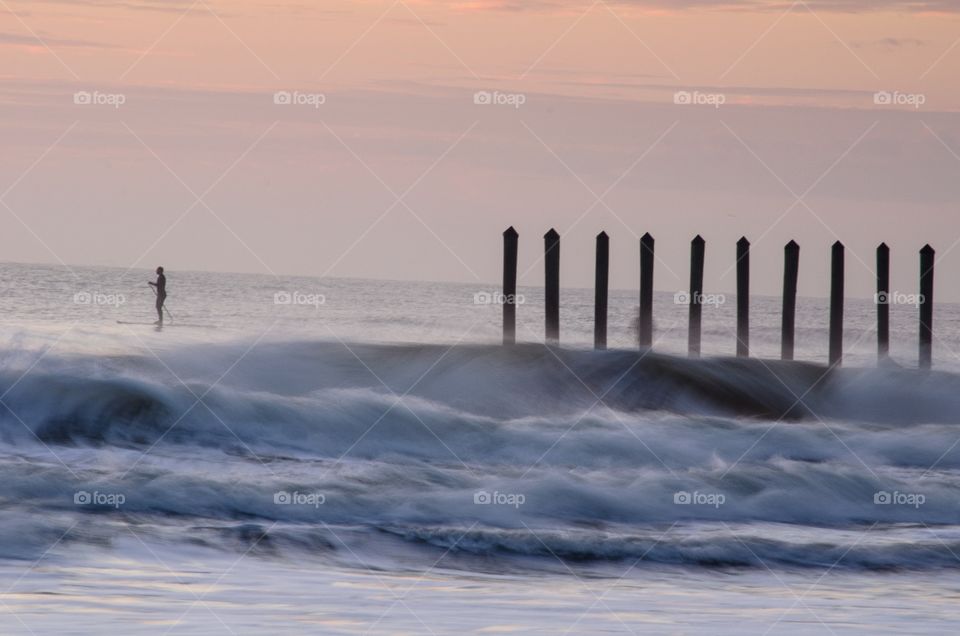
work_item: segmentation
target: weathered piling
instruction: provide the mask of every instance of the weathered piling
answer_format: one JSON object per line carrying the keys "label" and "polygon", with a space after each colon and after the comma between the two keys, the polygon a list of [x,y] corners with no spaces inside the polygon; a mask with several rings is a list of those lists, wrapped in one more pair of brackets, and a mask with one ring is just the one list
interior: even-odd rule
{"label": "weathered piling", "polygon": [[503,337],[503,344],[514,344],[516,340],[516,294],[518,247],[518,233],[512,226],[503,232]]}
{"label": "weathered piling", "polygon": [[[698,234],[691,242],[689,292],[680,292],[675,297],[675,304],[688,303],[688,351],[691,358],[702,356],[702,316],[704,302],[712,302],[704,296],[705,240]],[[842,366],[845,292],[845,246],[839,239],[831,247],[831,269],[829,311],[829,367]],[[916,296],[919,313],[919,369],[932,369],[933,316],[935,250],[928,244],[920,250],[920,293]],[[782,360],[795,360],[795,344],[800,246],[793,239],[784,246],[781,353]],[[560,325],[560,234],[552,227],[544,236],[545,288],[545,341],[552,346],[559,343]],[[609,334],[610,237],[604,230],[596,235],[594,317],[594,347],[598,350],[607,350]],[[750,277],[751,243],[744,235],[736,243],[737,342],[736,355],[741,358],[750,357]],[[512,226],[503,232],[503,344],[516,344],[518,233]],[[655,239],[647,232],[640,240],[640,273],[638,343],[641,348],[650,348],[653,342],[653,302],[655,254]],[[876,249],[876,287],[878,359],[881,364],[890,355],[890,305],[899,300],[890,289],[890,248],[882,242]]]}
{"label": "weathered piling", "polygon": [[595,298],[594,335],[595,349],[602,350],[607,348],[608,285],[609,281],[609,238],[606,232],[601,231],[596,238]]}
{"label": "weathered piling", "polygon": [[928,244],[923,247],[920,252],[920,289],[919,306],[920,314],[919,337],[919,368],[926,370],[930,369],[932,365],[932,337],[934,280],[935,250]]}
{"label": "weathered piling", "polygon": [[890,248],[883,242],[877,247],[876,259],[877,271],[877,290],[875,299],[877,308],[877,327],[878,361],[881,362],[889,356],[889,343],[890,275]]}
{"label": "weathered piling", "polygon": [[559,279],[560,257],[560,235],[552,228],[544,235],[545,251],[545,338],[548,343],[555,344],[559,342]]}
{"label": "weathered piling", "polygon": [[654,259],[655,240],[649,233],[645,233],[640,242],[640,309],[638,329],[639,345],[643,349],[652,346],[653,334],[653,322],[652,315],[653,305]]}
{"label": "weathered piling", "polygon": [[750,278],[750,243],[744,236],[737,243],[737,349],[737,357],[749,357],[749,300]]}
{"label": "weathered piling", "polygon": [[831,273],[830,319],[829,324],[829,363],[831,367],[842,365],[843,349],[844,273],[844,246],[839,240],[832,245]]}
{"label": "weathered piling", "polygon": [[799,265],[799,245],[792,240],[784,247],[784,275],[782,313],[782,323],[781,356],[783,360],[794,360],[796,302]]}
{"label": "weathered piling", "polygon": [[698,234],[691,242],[691,267],[690,274],[688,348],[690,357],[699,357],[701,352],[701,334],[702,312],[704,262],[705,250],[705,240]]}

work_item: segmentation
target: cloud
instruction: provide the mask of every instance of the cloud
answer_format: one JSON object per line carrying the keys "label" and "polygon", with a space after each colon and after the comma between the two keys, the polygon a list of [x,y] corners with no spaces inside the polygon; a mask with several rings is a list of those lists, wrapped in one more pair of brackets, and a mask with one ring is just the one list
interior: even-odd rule
{"label": "cloud", "polygon": [[822,98],[857,98],[872,97],[875,91],[855,89],[841,89],[799,86],[795,87],[778,86],[722,85],[710,85],[700,84],[689,86],[661,83],[633,83],[609,81],[561,81],[556,84],[595,88],[600,87],[672,92],[683,89],[714,93],[720,93],[745,97]]}
{"label": "cloud", "polygon": [[[31,0],[28,4],[31,8],[44,5],[64,6],[80,10],[88,8],[123,9],[123,10],[180,14],[188,13],[193,16],[210,16],[212,11],[221,17],[235,17],[241,14],[239,3],[222,0],[207,0],[199,3],[192,0]],[[307,3],[292,1],[288,2],[280,1],[257,0],[243,4],[250,15],[266,12],[326,18],[349,14],[349,10],[320,9]],[[18,9],[16,13],[21,17],[28,14],[24,9]],[[20,0],[8,0],[10,4],[20,5]]]}
{"label": "cloud", "polygon": [[41,47],[45,45],[68,48],[89,49],[109,49],[118,48],[116,46],[104,43],[80,39],[49,37],[39,33],[39,38],[29,34],[20,34],[0,32],[0,46],[27,47],[31,48],[36,47]]}
{"label": "cloud", "polygon": [[[881,11],[915,13],[960,13],[960,0],[800,0],[796,3],[790,0],[608,0],[609,5],[667,12],[679,12],[693,10],[741,11],[786,11],[796,4],[796,9],[807,8],[815,12],[852,13],[881,12]],[[582,7],[582,3],[569,0],[468,0],[459,4],[462,8],[476,10],[524,11],[530,12],[563,10]]]}
{"label": "cloud", "polygon": [[[183,13],[194,3],[183,0],[171,0],[164,2],[156,0],[77,0],[31,0],[30,6],[34,7],[45,4],[52,5],[64,5],[72,7],[82,7],[125,8],[125,9]],[[17,13],[22,16],[22,11]]]}
{"label": "cloud", "polygon": [[879,39],[866,41],[855,41],[850,44],[855,48],[870,48],[897,49],[908,47],[914,47],[916,48],[928,46],[931,41],[914,38],[906,38],[887,37]]}

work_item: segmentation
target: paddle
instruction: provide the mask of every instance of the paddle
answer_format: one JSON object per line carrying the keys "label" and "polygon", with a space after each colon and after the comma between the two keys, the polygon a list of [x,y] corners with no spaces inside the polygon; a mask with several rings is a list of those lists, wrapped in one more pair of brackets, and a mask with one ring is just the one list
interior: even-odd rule
{"label": "paddle", "polygon": [[[165,312],[166,310],[167,315],[170,319],[173,322],[174,318],[169,310],[164,303],[163,308]],[[157,295],[157,291],[155,287],[153,285],[149,285],[154,294]]]}

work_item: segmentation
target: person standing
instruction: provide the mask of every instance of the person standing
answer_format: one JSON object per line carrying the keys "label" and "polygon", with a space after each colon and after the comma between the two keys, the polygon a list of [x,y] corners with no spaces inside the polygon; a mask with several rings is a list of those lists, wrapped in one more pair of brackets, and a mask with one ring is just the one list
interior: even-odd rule
{"label": "person standing", "polygon": [[162,266],[158,266],[156,270],[157,278],[156,282],[149,281],[148,284],[155,288],[156,296],[156,308],[158,315],[158,321],[154,324],[162,325],[163,321],[163,313],[164,303],[167,296],[166,289],[166,279],[164,273],[164,269]]}

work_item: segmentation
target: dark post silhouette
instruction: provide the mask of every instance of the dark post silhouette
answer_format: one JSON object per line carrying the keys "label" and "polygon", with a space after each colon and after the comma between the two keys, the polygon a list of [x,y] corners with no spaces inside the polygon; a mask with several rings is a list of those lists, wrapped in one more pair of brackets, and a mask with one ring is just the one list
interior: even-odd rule
{"label": "dark post silhouette", "polygon": [[559,278],[560,256],[560,235],[552,228],[544,235],[545,249],[545,336],[548,343],[555,344],[559,342]]}
{"label": "dark post silhouette", "polygon": [[653,322],[652,316],[653,302],[654,258],[654,238],[646,232],[640,241],[640,304],[639,327],[639,347],[644,348],[652,346]]}
{"label": "dark post silhouette", "polygon": [[889,354],[889,297],[890,287],[889,283],[890,267],[890,248],[884,243],[878,245],[876,257],[877,271],[877,292],[876,296],[877,314],[878,360],[882,362]]}
{"label": "dark post silhouette", "polygon": [[929,370],[932,365],[932,336],[934,280],[935,250],[929,244],[924,246],[920,252],[920,295],[919,358],[919,368]]}
{"label": "dark post silhouette", "polygon": [[750,242],[743,236],[737,244],[737,357],[749,357],[749,311],[750,263]]}
{"label": "dark post silhouette", "polygon": [[512,226],[503,232],[503,344],[514,344],[516,340],[516,291],[518,248],[518,234]]}
{"label": "dark post silhouette", "polygon": [[799,256],[800,246],[792,240],[784,247],[784,276],[782,310],[782,333],[781,354],[782,360],[794,360],[795,323],[797,288],[799,265]]}
{"label": "dark post silhouette", "polygon": [[690,280],[688,348],[690,357],[699,357],[701,352],[701,335],[703,284],[704,261],[705,251],[705,240],[698,234],[691,242],[691,263]]}
{"label": "dark post silhouette", "polygon": [[843,348],[843,314],[844,292],[844,245],[839,240],[832,245],[831,285],[829,333],[829,366],[838,366],[842,364]]}
{"label": "dark post silhouette", "polygon": [[602,350],[607,349],[607,322],[608,300],[609,264],[609,236],[603,231],[596,236],[595,302],[595,331],[594,335],[595,349]]}

